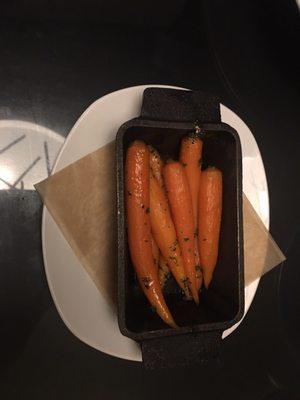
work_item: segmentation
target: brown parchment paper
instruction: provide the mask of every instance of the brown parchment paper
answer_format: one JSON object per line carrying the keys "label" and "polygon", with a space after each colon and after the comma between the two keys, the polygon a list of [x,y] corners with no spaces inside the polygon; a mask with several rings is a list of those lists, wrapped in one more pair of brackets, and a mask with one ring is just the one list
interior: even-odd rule
{"label": "brown parchment paper", "polygon": [[81,263],[88,273],[100,291],[113,306],[116,302],[117,258],[117,232],[116,209],[116,181],[114,146],[114,141],[68,166],[35,186],[48,210]]}
{"label": "brown parchment paper", "polygon": [[[35,185],[44,203],[76,255],[85,269],[101,292],[111,304],[115,304],[117,275],[117,235],[116,212],[116,181],[114,141],[75,162],[41,182]],[[283,261],[285,257],[265,227],[246,196],[244,194],[243,199],[245,279],[246,286]]]}
{"label": "brown parchment paper", "polygon": [[261,220],[245,194],[243,194],[243,220],[244,242],[244,265],[245,281],[246,287],[259,277],[263,275],[282,262],[286,259],[284,255]]}

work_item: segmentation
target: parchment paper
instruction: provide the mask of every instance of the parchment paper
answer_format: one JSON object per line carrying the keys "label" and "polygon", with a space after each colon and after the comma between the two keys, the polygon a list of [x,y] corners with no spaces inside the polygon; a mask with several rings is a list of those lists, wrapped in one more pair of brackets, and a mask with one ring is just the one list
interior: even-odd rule
{"label": "parchment paper", "polygon": [[[35,186],[47,208],[78,258],[100,291],[111,304],[115,304],[116,294],[117,270],[117,235],[116,212],[116,182],[114,142],[112,142],[68,166]],[[243,199],[245,280],[246,286],[285,260],[285,257],[265,227],[246,196],[244,194]]]}
{"label": "parchment paper", "polygon": [[115,165],[114,142],[112,142],[68,166],[35,186],[44,203],[84,268],[85,268],[99,290],[112,305],[116,303],[117,259],[117,241]]}

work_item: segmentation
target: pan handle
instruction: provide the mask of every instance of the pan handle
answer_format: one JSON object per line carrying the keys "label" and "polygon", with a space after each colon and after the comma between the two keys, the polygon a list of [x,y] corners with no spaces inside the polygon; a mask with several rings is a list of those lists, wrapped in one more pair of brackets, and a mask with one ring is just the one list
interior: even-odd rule
{"label": "pan handle", "polygon": [[177,367],[182,367],[197,364],[204,363],[210,360],[218,357],[222,338],[222,331],[218,330],[204,332],[170,336],[145,340],[141,342],[142,355],[144,367],[151,370],[153,369]]}
{"label": "pan handle", "polygon": [[151,87],[144,90],[141,114],[141,117],[147,119],[165,121],[193,122],[210,123],[216,123],[221,122],[220,109],[220,104],[219,100],[216,96],[200,91],[181,90]]}

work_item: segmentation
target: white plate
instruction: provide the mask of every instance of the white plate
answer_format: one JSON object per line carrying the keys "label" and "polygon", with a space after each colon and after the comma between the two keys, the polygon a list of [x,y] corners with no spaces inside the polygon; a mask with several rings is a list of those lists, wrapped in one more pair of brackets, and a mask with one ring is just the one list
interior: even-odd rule
{"label": "white plate", "polygon": [[[130,360],[141,361],[141,353],[138,345],[133,341],[121,335],[118,326],[116,316],[76,258],[48,211],[44,208],[42,224],[42,240],[44,261],[47,279],[54,302],[61,317],[72,333],[84,342],[101,351],[114,356]],[[169,87],[160,85],[145,85],[125,89],[114,92],[99,99],[88,108],[79,119],[70,132],[53,168],[54,173],[114,139],[119,126],[126,121],[138,116],[140,112],[143,90],[149,86]],[[269,202],[267,184],[263,162],[256,142],[248,127],[236,114],[221,104],[221,112],[222,120],[236,129],[241,139],[243,159],[243,190],[262,219],[267,228],[269,227]],[[259,281],[258,279],[245,289],[245,314],[249,308],[257,288]],[[239,325],[238,324],[223,333],[223,338],[229,335]]]}

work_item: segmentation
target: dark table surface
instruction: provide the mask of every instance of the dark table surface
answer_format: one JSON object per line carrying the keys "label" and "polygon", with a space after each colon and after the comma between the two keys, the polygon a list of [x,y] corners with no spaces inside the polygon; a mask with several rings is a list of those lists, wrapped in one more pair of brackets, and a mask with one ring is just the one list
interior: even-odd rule
{"label": "dark table surface", "polygon": [[[150,83],[160,83],[202,89],[219,94],[223,103],[235,111],[250,127],[261,150],[268,180],[270,199],[271,233],[287,257],[287,261],[263,277],[250,310],[239,328],[224,341],[219,358],[206,365],[166,371],[146,372],[139,364],[107,356],[85,345],[70,333],[58,315],[48,289],[43,266],[40,229],[42,205],[33,188],[15,187],[10,183],[0,191],[1,250],[0,279],[0,370],[0,399],[118,399],[176,399],[205,397],[211,399],[300,399],[299,371],[300,343],[299,337],[300,319],[299,273],[300,245],[299,180],[300,136],[299,132],[300,108],[299,75],[299,12],[295,1],[184,1],[120,2],[116,1],[48,2],[31,0],[27,2],[3,2],[0,18],[0,120],[26,121],[49,128],[64,138],[77,119],[89,104],[106,93],[129,86]],[[5,153],[11,150],[0,134],[0,173]]]}

